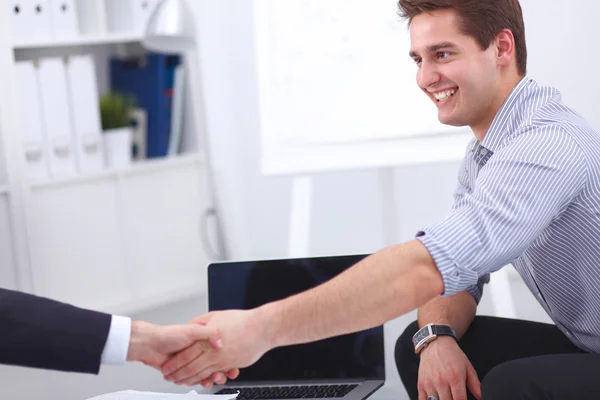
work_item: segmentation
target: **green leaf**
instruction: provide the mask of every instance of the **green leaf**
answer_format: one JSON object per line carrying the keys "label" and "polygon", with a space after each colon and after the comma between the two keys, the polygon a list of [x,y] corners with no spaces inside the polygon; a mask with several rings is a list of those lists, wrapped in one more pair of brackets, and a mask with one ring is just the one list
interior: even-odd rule
{"label": "green leaf", "polygon": [[115,92],[100,96],[100,109],[102,128],[104,130],[116,129],[129,126],[130,122],[130,110],[136,106],[135,98],[133,96]]}

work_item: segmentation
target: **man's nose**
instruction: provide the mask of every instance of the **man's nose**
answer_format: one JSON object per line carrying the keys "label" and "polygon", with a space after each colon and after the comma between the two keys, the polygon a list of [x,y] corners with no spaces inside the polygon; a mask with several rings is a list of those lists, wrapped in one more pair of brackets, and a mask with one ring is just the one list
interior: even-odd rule
{"label": "man's nose", "polygon": [[440,76],[439,72],[434,64],[428,63],[423,61],[418,71],[417,76],[417,82],[420,88],[427,89],[435,85],[440,80]]}

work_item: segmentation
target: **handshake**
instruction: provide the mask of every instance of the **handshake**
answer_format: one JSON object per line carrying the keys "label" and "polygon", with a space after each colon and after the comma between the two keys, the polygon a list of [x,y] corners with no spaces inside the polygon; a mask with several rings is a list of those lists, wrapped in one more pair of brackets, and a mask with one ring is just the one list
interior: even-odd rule
{"label": "handshake", "polygon": [[235,379],[239,374],[239,369],[253,364],[273,346],[266,335],[269,330],[260,324],[260,309],[254,310],[233,310],[212,312],[193,319],[188,324],[164,326],[156,325],[141,321],[132,321],[127,361],[137,361],[160,370],[166,380],[183,385],[201,385],[208,389],[214,384],[223,384],[229,379]]}

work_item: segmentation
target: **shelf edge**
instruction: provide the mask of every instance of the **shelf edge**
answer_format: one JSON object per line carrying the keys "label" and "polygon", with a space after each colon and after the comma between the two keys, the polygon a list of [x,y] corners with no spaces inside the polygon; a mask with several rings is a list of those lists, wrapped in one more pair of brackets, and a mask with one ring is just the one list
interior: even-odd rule
{"label": "shelf edge", "polygon": [[127,177],[167,170],[184,166],[198,164],[202,164],[202,157],[198,154],[193,154],[189,155],[181,155],[172,158],[168,157],[145,160],[138,163],[132,163],[129,167],[118,169],[108,169],[92,173],[81,174],[65,177],[32,181],[30,185],[32,189],[43,189],[53,187],[64,186],[87,183],[99,180]]}
{"label": "shelf edge", "polygon": [[78,46],[86,46],[122,43],[139,42],[144,38],[140,35],[129,33],[118,34],[114,34],[94,35],[82,36],[73,39],[67,40],[51,41],[15,43],[11,44],[14,50],[37,49],[46,48],[56,48]]}

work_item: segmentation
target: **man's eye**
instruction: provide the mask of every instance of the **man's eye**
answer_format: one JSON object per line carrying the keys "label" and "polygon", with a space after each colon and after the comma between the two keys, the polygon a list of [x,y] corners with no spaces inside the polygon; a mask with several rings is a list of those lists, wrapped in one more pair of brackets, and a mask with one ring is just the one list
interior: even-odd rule
{"label": "man's eye", "polygon": [[438,52],[438,58],[445,58],[449,56],[450,54],[449,52],[445,51],[440,51],[442,52]]}
{"label": "man's eye", "polygon": [[421,58],[414,58],[413,60],[416,65],[419,65],[421,62]]}

